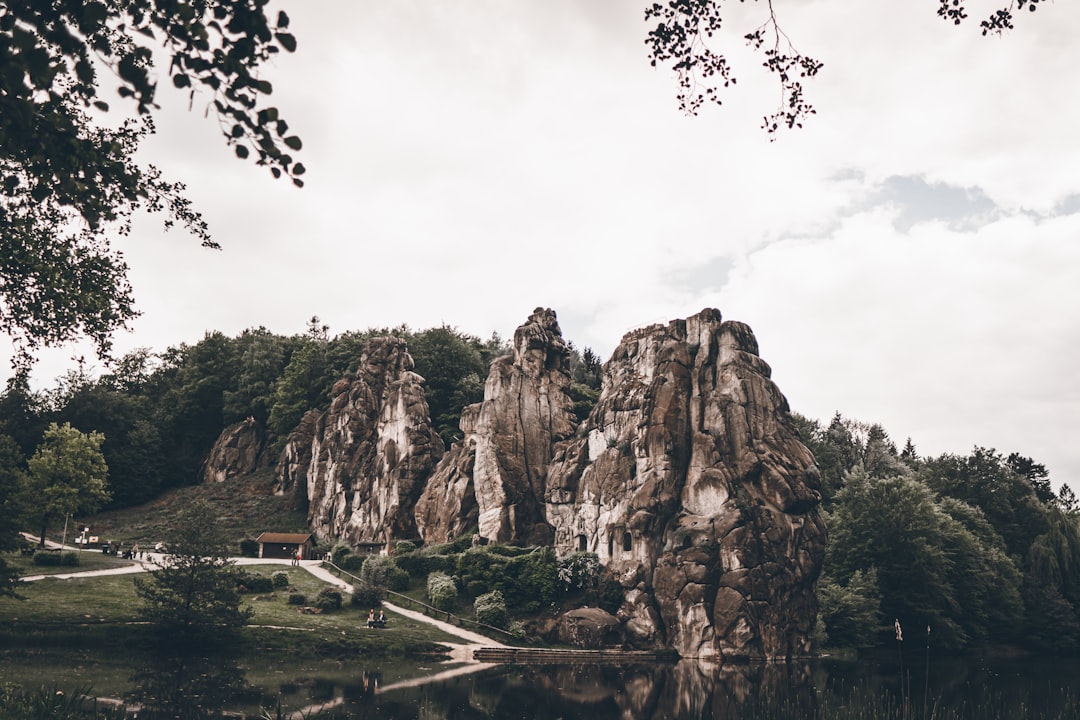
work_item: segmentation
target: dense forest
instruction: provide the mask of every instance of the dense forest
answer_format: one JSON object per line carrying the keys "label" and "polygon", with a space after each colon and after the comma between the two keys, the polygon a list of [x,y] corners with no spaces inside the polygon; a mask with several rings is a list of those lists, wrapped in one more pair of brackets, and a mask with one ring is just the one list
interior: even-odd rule
{"label": "dense forest", "polygon": [[[911,439],[900,451],[881,425],[858,422],[837,414],[827,425],[796,414],[795,421],[820,470],[829,541],[818,593],[820,609],[817,639],[820,645],[865,648],[888,643],[896,619],[914,636],[929,628],[936,646],[957,650],[990,645],[1009,645],[1049,651],[1074,651],[1080,638],[1080,515],[1075,497],[1066,484],[1055,494],[1046,468],[1029,457],[978,447],[966,455],[919,456]],[[458,421],[462,407],[481,400],[490,362],[510,349],[496,334],[486,341],[446,326],[416,332],[405,326],[329,335],[328,328],[313,317],[305,333],[284,337],[258,327],[231,338],[211,332],[195,345],[178,345],[158,354],[143,349],[119,359],[107,372],[97,375],[81,367],[65,375],[50,392],[32,392],[25,383],[11,382],[0,397],[0,533],[13,534],[15,518],[33,516],[33,507],[15,507],[16,491],[42,454],[43,438],[61,435],[67,425],[87,435],[108,465],[108,495],[98,495],[106,507],[133,506],[154,498],[165,490],[197,482],[202,463],[223,428],[251,417],[268,429],[279,448],[307,410],[326,407],[333,384],[356,369],[368,338],[391,334],[406,339],[425,388],[433,423],[447,446],[459,437]],[[572,392],[578,417],[585,418],[599,395],[600,359],[588,348],[572,351]]]}

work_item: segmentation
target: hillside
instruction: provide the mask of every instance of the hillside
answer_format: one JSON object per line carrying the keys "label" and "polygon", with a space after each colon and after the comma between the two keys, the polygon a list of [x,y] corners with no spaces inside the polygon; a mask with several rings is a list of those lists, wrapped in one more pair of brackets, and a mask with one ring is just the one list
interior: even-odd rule
{"label": "hillside", "polygon": [[237,542],[245,538],[256,538],[262,531],[293,532],[307,531],[305,513],[285,510],[285,499],[271,494],[274,481],[272,468],[251,475],[218,483],[196,485],[168,491],[157,498],[142,505],[105,512],[78,521],[91,528],[91,534],[110,541],[119,540],[127,544],[137,542],[148,547],[167,536],[178,510],[197,500],[206,501],[216,509],[220,526],[228,538]]}

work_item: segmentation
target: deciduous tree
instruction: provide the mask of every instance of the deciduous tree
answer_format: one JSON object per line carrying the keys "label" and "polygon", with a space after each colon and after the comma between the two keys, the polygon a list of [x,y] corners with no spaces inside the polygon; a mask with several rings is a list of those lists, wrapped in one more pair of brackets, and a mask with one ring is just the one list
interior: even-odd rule
{"label": "deciduous tree", "polygon": [[[267,0],[196,2],[189,0],[40,0],[36,2],[0,2],[0,257],[0,329],[16,341],[20,367],[26,370],[35,349],[85,336],[93,340],[102,354],[109,350],[111,333],[135,316],[124,259],[110,247],[109,235],[128,232],[135,210],[164,211],[167,227],[179,222],[209,247],[216,247],[202,218],[183,195],[183,184],[166,180],[158,169],[134,160],[139,144],[152,132],[159,78],[154,72],[155,61],[166,60],[165,78],[194,104],[197,91],[206,93],[208,110],[216,115],[226,140],[240,159],[253,156],[276,176],[286,175],[301,186],[304,167],[291,156],[302,144],[276,109],[265,102],[273,87],[260,73],[263,64],[282,50],[291,52],[297,46],[284,11],[271,20],[266,13]],[[128,117],[118,124],[105,120],[115,96]],[[105,76],[116,88],[101,84]]]}
{"label": "deciduous tree", "polygon": [[93,512],[110,499],[107,483],[108,468],[100,448],[105,436],[98,432],[83,433],[67,423],[60,425],[53,423],[46,429],[42,442],[28,462],[30,485],[29,490],[40,532],[40,545],[44,547],[47,530],[52,522],[72,514]]}

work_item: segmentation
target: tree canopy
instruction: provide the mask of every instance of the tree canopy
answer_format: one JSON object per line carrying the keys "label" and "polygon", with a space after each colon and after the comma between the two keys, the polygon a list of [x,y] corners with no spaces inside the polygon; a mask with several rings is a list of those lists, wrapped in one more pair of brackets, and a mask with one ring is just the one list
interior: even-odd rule
{"label": "tree canopy", "polygon": [[[210,3],[185,0],[45,0],[41,2],[0,2],[0,258],[0,329],[15,340],[19,367],[26,369],[35,349],[87,336],[105,355],[113,332],[136,316],[125,262],[109,243],[111,233],[128,233],[135,210],[164,211],[166,228],[178,222],[212,248],[216,246],[203,219],[184,196],[184,185],[166,180],[158,169],[133,159],[141,142],[152,132],[159,78],[154,72],[155,63],[166,62],[165,77],[194,104],[197,92],[205,93],[225,138],[239,158],[254,157],[256,162],[302,187],[305,168],[291,156],[303,146],[276,109],[265,102],[274,88],[259,74],[264,63],[281,51],[295,51],[296,43],[284,11],[271,20],[266,13],[267,0],[243,0]],[[108,124],[114,98],[123,106],[121,121]]]}
{"label": "tree canopy", "polygon": [[46,430],[41,443],[28,462],[30,486],[29,490],[33,498],[32,515],[36,516],[40,529],[40,544],[44,546],[47,529],[51,522],[72,514],[94,512],[110,498],[107,484],[108,468],[100,447],[105,437],[98,432],[83,433],[66,422],[60,426],[53,422]]}

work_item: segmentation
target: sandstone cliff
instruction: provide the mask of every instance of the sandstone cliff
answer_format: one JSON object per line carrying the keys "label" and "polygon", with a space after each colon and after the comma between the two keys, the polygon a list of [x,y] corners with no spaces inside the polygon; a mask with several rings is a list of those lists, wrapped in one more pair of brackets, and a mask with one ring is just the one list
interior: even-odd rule
{"label": "sandstone cliff", "polygon": [[306,486],[311,527],[321,539],[367,541],[420,536],[426,543],[447,542],[475,528],[487,540],[520,544],[553,544],[560,556],[593,551],[625,587],[625,601],[618,614],[624,636],[638,646],[671,646],[685,656],[725,658],[781,658],[807,655],[815,613],[814,586],[824,554],[825,530],[817,510],[820,499],[815,461],[799,440],[786,403],[746,324],[723,321],[718,310],[628,333],[605,365],[601,395],[588,420],[578,429],[569,394],[568,350],[553,311],[537,308],[515,334],[513,354],[492,363],[482,403],[464,409],[460,424],[464,437],[445,454],[429,422],[421,384],[401,340],[373,339],[356,374],[335,386],[330,410],[315,419],[312,432],[297,429],[278,468],[283,488]]}
{"label": "sandstone cliff", "polygon": [[202,481],[207,483],[222,482],[228,479],[245,475],[270,466],[268,433],[252,417],[244,421],[226,428],[216,441],[202,467]]}
{"label": "sandstone cliff", "polygon": [[816,466],[792,424],[786,400],[769,378],[770,367],[758,357],[756,340],[747,325],[722,321],[718,310],[707,310],[688,319],[629,332],[605,366],[602,394],[584,428],[586,437],[562,447],[547,476],[546,516],[555,530],[555,545],[560,556],[580,549],[595,552],[609,569],[620,574],[628,596],[620,613],[630,636],[641,644],[667,644],[686,656],[787,657],[807,654],[815,611],[814,585],[824,553],[825,530],[816,510],[820,499]]}
{"label": "sandstone cliff", "polygon": [[305,422],[314,421],[309,446],[306,442],[307,431],[303,427],[292,436],[279,465],[279,485],[283,493],[288,486],[306,485],[309,526],[319,539],[355,542],[385,542],[395,538],[416,538],[415,504],[443,451],[443,443],[432,428],[419,374],[412,372],[413,362],[403,341],[396,338],[373,338],[367,345],[355,375],[341,379],[332,389],[329,409],[316,418],[306,417]]}

